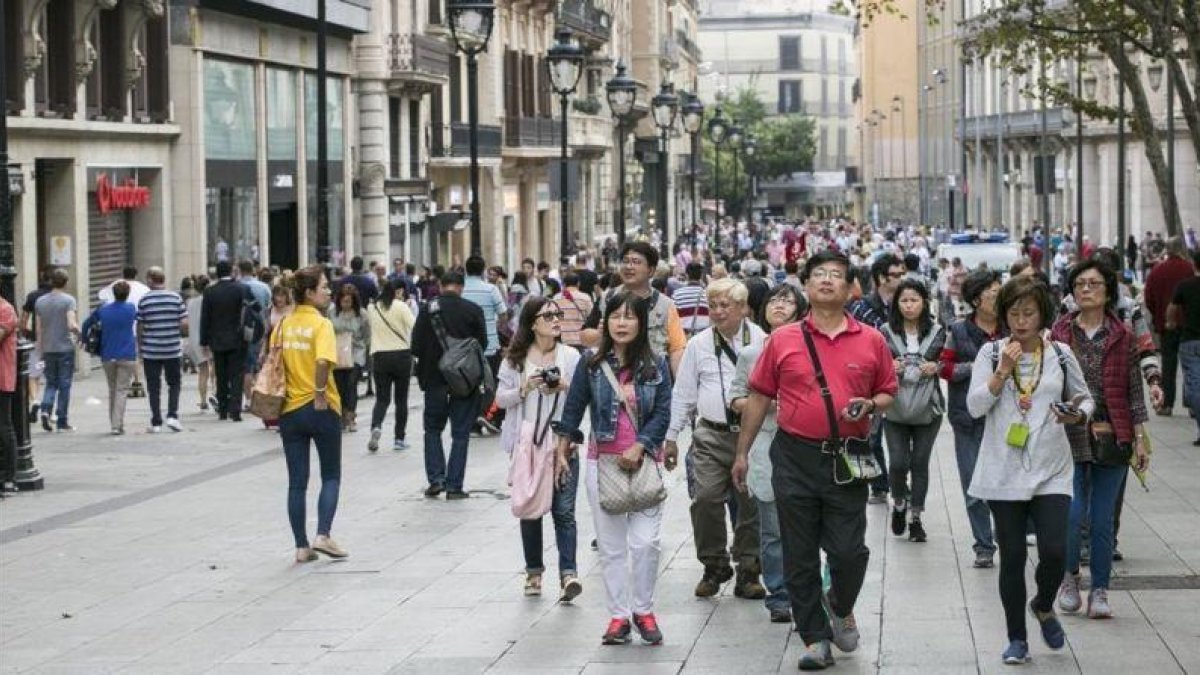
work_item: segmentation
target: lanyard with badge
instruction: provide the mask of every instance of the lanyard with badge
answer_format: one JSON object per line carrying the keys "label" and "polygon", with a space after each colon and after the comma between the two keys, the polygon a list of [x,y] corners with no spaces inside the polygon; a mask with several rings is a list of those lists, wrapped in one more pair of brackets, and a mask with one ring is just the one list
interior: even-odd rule
{"label": "lanyard with badge", "polygon": [[1009,425],[1006,435],[1006,441],[1009,446],[1020,451],[1026,450],[1030,434],[1030,427],[1028,421],[1028,415],[1032,408],[1033,395],[1040,383],[1044,369],[1044,351],[1043,346],[1040,342],[1033,355],[1033,371],[1028,379],[1024,380],[1019,374],[1020,366],[1014,367],[1011,375],[1014,386],[1014,392],[1020,421],[1014,422]]}
{"label": "lanyard with badge", "polygon": [[[722,401],[726,417],[726,423],[732,432],[740,431],[741,415],[730,408],[726,395],[721,356],[723,353],[736,367],[737,357],[729,344],[720,334],[715,325],[712,330],[714,343],[714,352],[717,362]],[[743,320],[741,341],[743,350],[749,346],[751,338],[749,328]]]}

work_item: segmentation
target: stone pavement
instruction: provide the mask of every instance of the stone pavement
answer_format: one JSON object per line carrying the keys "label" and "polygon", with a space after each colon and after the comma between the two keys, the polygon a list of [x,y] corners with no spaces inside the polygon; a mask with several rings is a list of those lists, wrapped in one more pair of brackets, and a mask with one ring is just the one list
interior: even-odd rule
{"label": "stone pavement", "polygon": [[[143,434],[149,411],[145,399],[131,400],[124,438],[107,436],[103,380],[95,375],[76,384],[73,420],[79,432],[58,436],[35,430],[36,458],[48,486],[43,492],[16,495],[0,504],[0,671],[66,673],[308,672],[419,673],[793,673],[802,644],[787,626],[768,623],[761,603],[733,598],[729,586],[719,598],[700,601],[691,595],[702,568],[694,558],[685,492],[679,472],[671,476],[656,610],[666,637],[663,646],[602,647],[598,640],[607,621],[587,499],[578,499],[579,561],[586,592],[571,607],[522,596],[523,566],[518,530],[505,499],[506,461],[495,438],[473,441],[466,480],[474,498],[459,503],[425,499],[421,450],[365,452],[366,432],[345,436],[341,501],[333,535],[352,553],[348,561],[294,565],[285,509],[286,475],[277,437],[252,419],[236,425],[197,411],[194,377],[185,378],[184,434]],[[1113,591],[1116,618],[1105,623],[1067,616],[1068,648],[1053,654],[1034,638],[1032,663],[1020,672],[1147,673],[1200,672],[1200,450],[1191,446],[1195,428],[1180,417],[1151,421],[1155,448],[1148,493],[1130,486]],[[887,508],[870,506],[870,570],[856,613],[864,639],[858,652],[838,656],[837,672],[998,673],[1005,635],[994,570],[974,570],[949,431],[944,428],[935,453],[926,524],[931,541],[919,546],[886,533]],[[546,522],[547,561],[555,560],[550,522]],[[419,409],[408,436],[420,440]],[[316,486],[314,477],[308,514],[313,522]]]}

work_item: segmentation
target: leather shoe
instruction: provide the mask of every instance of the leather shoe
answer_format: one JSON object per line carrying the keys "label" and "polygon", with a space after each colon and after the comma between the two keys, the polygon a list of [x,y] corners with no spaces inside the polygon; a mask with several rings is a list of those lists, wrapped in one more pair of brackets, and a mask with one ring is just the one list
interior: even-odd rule
{"label": "leather shoe", "polygon": [[765,588],[761,585],[757,573],[744,569],[739,569],[733,595],[740,598],[758,600],[765,598],[766,594]]}
{"label": "leather shoe", "polygon": [[729,567],[706,567],[703,577],[697,585],[694,592],[696,597],[711,597],[717,595],[720,591],[721,585],[733,577],[733,570]]}
{"label": "leather shoe", "polygon": [[773,623],[790,623],[792,619],[791,611],[786,608],[773,608],[769,610],[770,621]]}

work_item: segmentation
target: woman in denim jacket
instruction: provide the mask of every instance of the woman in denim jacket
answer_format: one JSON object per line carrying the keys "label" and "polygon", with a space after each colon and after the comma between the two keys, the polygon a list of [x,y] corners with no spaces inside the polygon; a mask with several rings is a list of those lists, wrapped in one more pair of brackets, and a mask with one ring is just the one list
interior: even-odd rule
{"label": "woman in denim jacket", "polygon": [[[653,356],[648,337],[648,302],[631,294],[618,293],[607,302],[599,350],[589,351],[574,374],[561,420],[553,426],[559,439],[555,474],[562,481],[570,471],[568,461],[575,445],[584,442],[580,427],[585,410],[590,411],[592,438],[588,448],[586,488],[594,520],[611,620],[601,642],[605,644],[625,644],[631,641],[631,617],[644,641],[659,645],[663,638],[652,609],[658,569],[662,515],[662,504],[639,512],[611,514],[599,506],[597,475],[599,454],[615,454],[622,468],[633,469],[644,459],[657,462],[669,420],[672,382],[666,360]],[[614,392],[601,364],[608,363],[624,391]],[[631,420],[623,403],[627,399],[639,419]],[[666,469],[674,469],[674,458],[666,458]]]}

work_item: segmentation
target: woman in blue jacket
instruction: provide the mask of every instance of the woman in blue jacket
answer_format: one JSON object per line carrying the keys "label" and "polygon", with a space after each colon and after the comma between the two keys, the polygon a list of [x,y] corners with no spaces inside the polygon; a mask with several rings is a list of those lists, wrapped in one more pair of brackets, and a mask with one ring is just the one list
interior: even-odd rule
{"label": "woman in blue jacket", "polygon": [[[652,609],[659,562],[662,504],[631,513],[609,513],[599,504],[598,469],[600,455],[616,455],[621,468],[632,471],[644,461],[661,461],[661,447],[669,422],[672,381],[666,360],[654,356],[648,337],[648,302],[630,293],[618,293],[607,303],[600,346],[585,356],[572,379],[561,420],[553,426],[560,439],[557,451],[556,473],[561,477],[570,471],[568,461],[574,445],[584,442],[580,427],[585,410],[590,412],[592,436],[588,449],[586,487],[593,514],[611,620],[601,641],[605,644],[625,644],[631,641],[631,618],[645,643],[660,644],[663,638]],[[674,458],[667,458],[665,468],[674,469]],[[615,379],[622,391],[616,392],[610,381]]]}
{"label": "woman in blue jacket", "polygon": [[94,325],[101,330],[99,355],[108,385],[110,426],[112,435],[124,434],[124,418],[128,389],[135,373],[137,355],[135,329],[137,307],[128,301],[130,286],[124,281],[118,281],[112,288],[114,301],[100,307],[91,314],[82,327],[82,334],[86,336]]}

